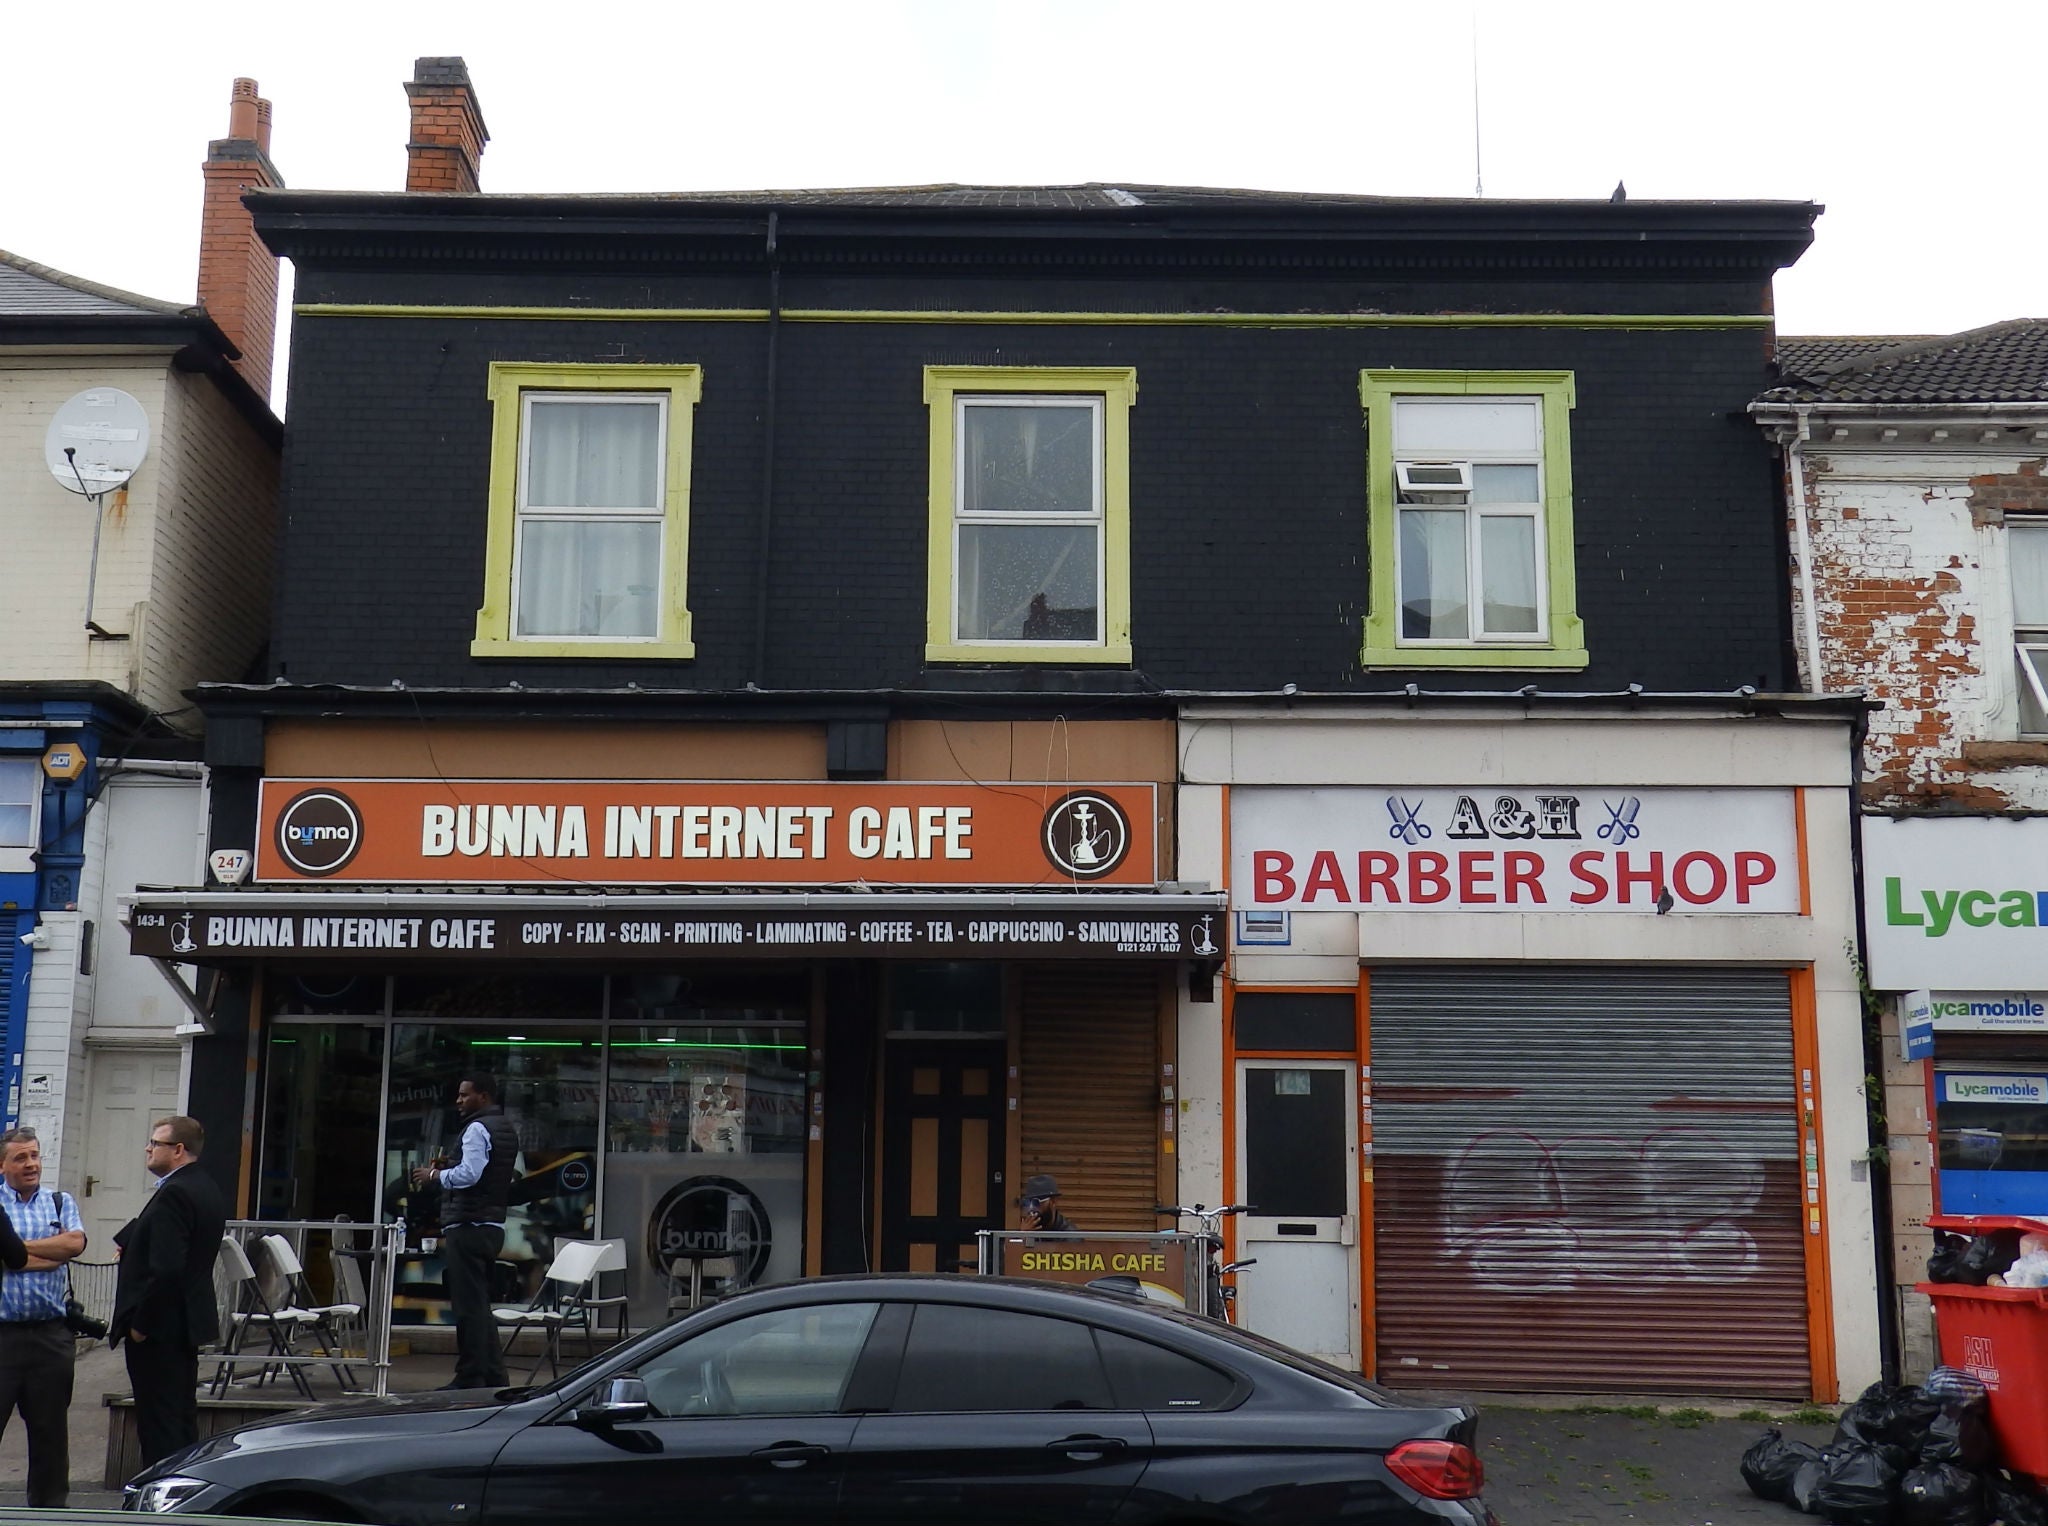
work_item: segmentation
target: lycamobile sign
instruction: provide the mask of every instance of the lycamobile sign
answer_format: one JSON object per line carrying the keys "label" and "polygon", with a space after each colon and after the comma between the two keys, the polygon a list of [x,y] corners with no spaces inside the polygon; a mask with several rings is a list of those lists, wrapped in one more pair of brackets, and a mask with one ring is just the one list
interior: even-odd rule
{"label": "lycamobile sign", "polygon": [[2029,1074],[1961,1074],[1947,1073],[1942,1075],[1942,1101],[1950,1103],[1975,1103],[2048,1105],[2048,1076]]}
{"label": "lycamobile sign", "polygon": [[1885,920],[1892,927],[1917,927],[1929,938],[1945,937],[1958,923],[1970,928],[2034,928],[2048,925],[2048,890],[1919,889],[1917,902],[1912,901],[1900,876],[1889,876],[1884,880]]}
{"label": "lycamobile sign", "polygon": [[1870,983],[1878,991],[1981,995],[2048,991],[2048,825],[2048,817],[1892,817],[1866,816],[1862,822],[1864,853],[1864,931]]}

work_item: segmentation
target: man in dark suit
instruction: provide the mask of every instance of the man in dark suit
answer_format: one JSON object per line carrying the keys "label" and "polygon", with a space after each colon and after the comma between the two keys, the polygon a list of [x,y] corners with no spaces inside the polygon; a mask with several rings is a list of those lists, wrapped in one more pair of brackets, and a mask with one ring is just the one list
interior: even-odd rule
{"label": "man in dark suit", "polygon": [[147,1168],[160,1182],[142,1212],[113,1237],[120,1252],[110,1344],[123,1344],[133,1392],[140,1452],[145,1466],[197,1441],[197,1387],[198,1347],[219,1337],[212,1271],[225,1229],[225,1204],[217,1185],[196,1164],[204,1145],[204,1129],[191,1117],[172,1116],[153,1124],[147,1148]]}

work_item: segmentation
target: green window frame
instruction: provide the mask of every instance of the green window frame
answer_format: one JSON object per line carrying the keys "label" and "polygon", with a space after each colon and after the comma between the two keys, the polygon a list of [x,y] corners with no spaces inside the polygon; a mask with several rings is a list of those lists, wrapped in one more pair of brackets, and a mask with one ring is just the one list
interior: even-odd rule
{"label": "green window frame", "polygon": [[[1569,413],[1575,405],[1575,379],[1571,371],[1504,371],[1369,369],[1361,372],[1360,390],[1368,434],[1369,600],[1361,661],[1365,667],[1545,670],[1582,670],[1589,662],[1577,601]],[[1414,642],[1401,637],[1397,560],[1399,529],[1394,438],[1396,401],[1409,397],[1472,398],[1528,396],[1541,399],[1541,582],[1546,628],[1541,639],[1483,638],[1453,644]]]}
{"label": "green window frame", "polygon": [[[695,657],[687,599],[689,505],[694,407],[701,397],[702,371],[698,365],[562,365],[492,362],[487,389],[493,410],[485,585],[470,654],[481,657],[677,660]],[[535,394],[638,394],[665,398],[663,489],[659,519],[662,541],[657,628],[654,636],[629,638],[514,635],[513,616],[520,527],[521,434],[528,395]]]}
{"label": "green window frame", "polygon": [[[1134,367],[980,367],[926,366],[923,388],[930,426],[929,485],[927,662],[1059,664],[1130,664],[1129,412],[1138,394]],[[958,633],[958,548],[962,523],[958,421],[963,403],[981,397],[1004,400],[1034,396],[1085,399],[1097,408],[1100,421],[1098,472],[1100,600],[1098,632],[1095,640],[963,640]]]}

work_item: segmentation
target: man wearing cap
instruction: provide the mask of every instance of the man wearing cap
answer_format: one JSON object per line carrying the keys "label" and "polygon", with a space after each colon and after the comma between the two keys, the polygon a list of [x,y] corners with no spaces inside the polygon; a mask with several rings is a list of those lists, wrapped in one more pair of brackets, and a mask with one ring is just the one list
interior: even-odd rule
{"label": "man wearing cap", "polygon": [[1037,1174],[1028,1177],[1017,1203],[1020,1213],[1020,1228],[1027,1231],[1076,1232],[1077,1226],[1063,1215],[1059,1207],[1060,1187],[1051,1174]]}

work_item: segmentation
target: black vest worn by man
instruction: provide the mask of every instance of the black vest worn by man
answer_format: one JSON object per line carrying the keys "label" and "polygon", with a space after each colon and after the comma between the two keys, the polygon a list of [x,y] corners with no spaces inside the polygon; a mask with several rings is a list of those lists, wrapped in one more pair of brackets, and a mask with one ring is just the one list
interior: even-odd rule
{"label": "black vest worn by man", "polygon": [[516,1130],[495,1105],[470,1121],[484,1126],[489,1136],[489,1152],[480,1179],[469,1187],[448,1189],[443,1196],[440,1218],[443,1226],[466,1223],[502,1224],[506,1220],[518,1146]]}

